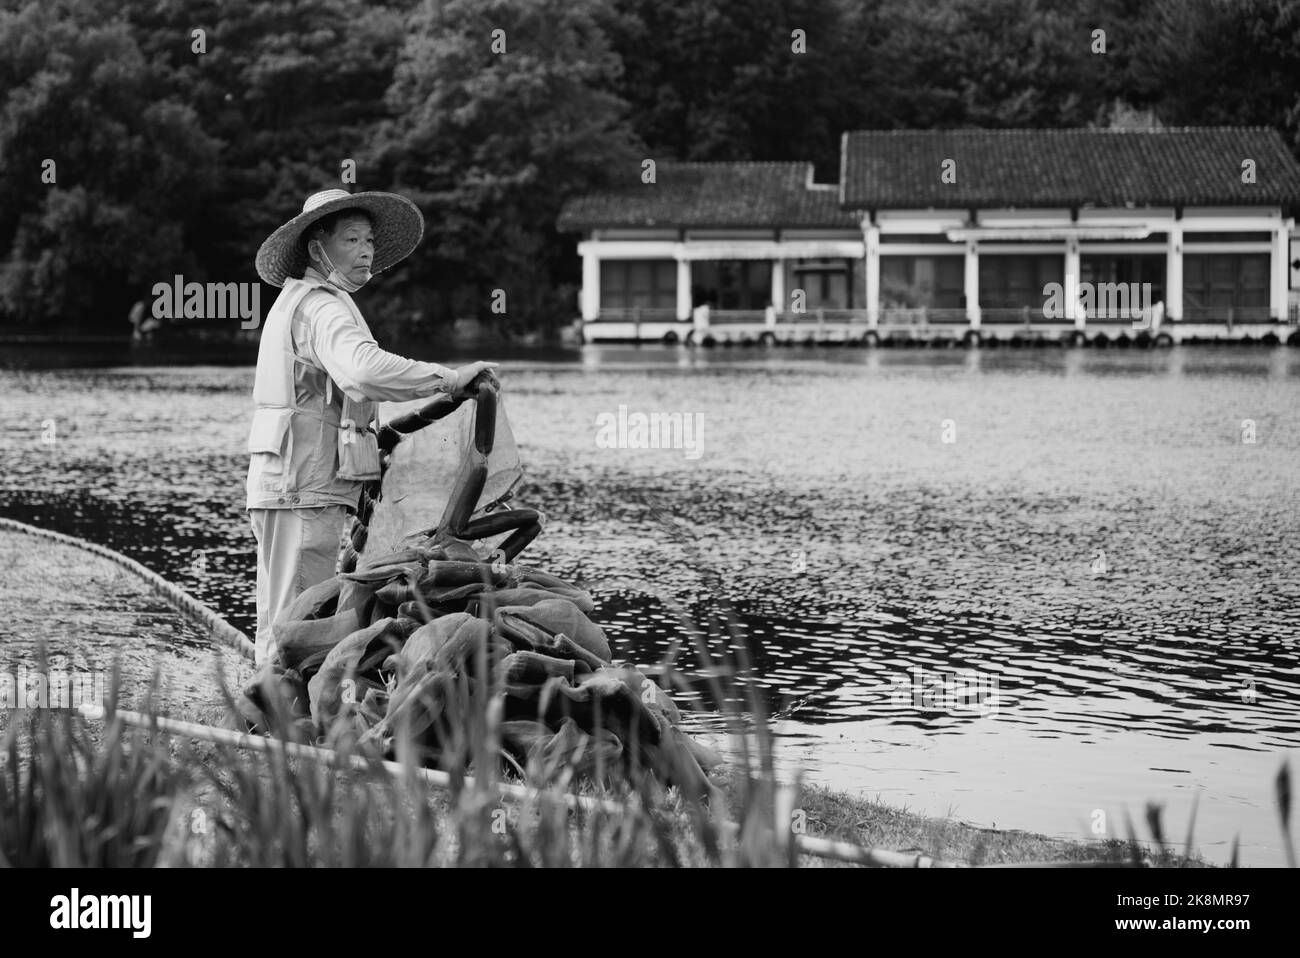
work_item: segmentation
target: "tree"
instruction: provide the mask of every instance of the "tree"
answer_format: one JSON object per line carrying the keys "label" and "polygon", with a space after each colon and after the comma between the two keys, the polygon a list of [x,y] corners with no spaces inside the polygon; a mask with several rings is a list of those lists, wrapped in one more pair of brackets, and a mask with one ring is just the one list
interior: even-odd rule
{"label": "tree", "polygon": [[[608,89],[621,69],[600,25],[598,0],[450,0],[422,5],[412,18],[387,102],[393,118],[382,126],[375,155],[395,189],[413,196],[432,225],[413,265],[410,278],[437,286],[414,299],[442,315],[470,304],[479,319],[505,326],[511,317],[552,322],[573,312],[572,288],[556,282],[572,267],[572,246],[556,234],[555,223],[566,197],[607,183],[616,169],[634,169],[642,152],[626,126],[626,105]],[[493,312],[494,290],[504,290],[508,314]]]}
{"label": "tree", "polygon": [[145,58],[124,21],[103,13],[93,0],[33,1],[12,12],[0,13],[0,89],[7,90],[0,112],[0,165],[7,171],[0,190],[0,310],[26,323],[67,318],[77,327],[112,331],[123,327],[130,301],[146,294],[150,285],[190,266],[184,240],[201,212],[192,201],[206,192],[215,176],[212,158],[218,147],[191,107],[167,95],[159,96],[160,76]]}
{"label": "tree", "polygon": [[1157,0],[1149,9],[1141,27],[1139,42],[1142,54],[1133,58],[1130,67],[1135,103],[1154,106],[1163,121],[1172,125],[1233,125],[1281,127],[1294,152],[1300,153],[1300,22],[1300,0]]}
{"label": "tree", "polygon": [[[193,105],[222,146],[217,161],[222,172],[207,211],[204,234],[194,238],[194,251],[210,271],[226,279],[255,280],[254,257],[260,241],[299,209],[306,195],[326,188],[383,189],[386,184],[378,170],[366,162],[376,127],[386,116],[384,100],[404,37],[404,18],[412,2],[368,3],[357,0],[203,0],[176,6],[149,0],[128,0],[131,19],[149,59],[164,65],[177,94]],[[196,28],[204,31],[204,51],[196,54],[191,36]],[[356,162],[356,179],[345,183],[343,163]]]}
{"label": "tree", "polygon": [[831,0],[759,0],[745,4],[692,0],[668,4],[651,0],[618,0],[607,28],[625,69],[614,90],[631,104],[634,129],[658,158],[701,161],[738,160],[812,160],[823,183],[837,180],[840,132],[856,125],[869,101],[860,94],[869,75],[854,58],[860,49],[858,28],[865,19],[858,7]]}
{"label": "tree", "polygon": [[882,82],[876,93],[887,126],[922,129],[968,127],[1069,127],[1083,125],[1106,100],[1100,66],[1090,53],[1090,30],[1067,11],[1033,0],[951,0],[938,4],[916,4],[901,0],[885,0],[879,22],[884,35],[878,36],[871,55],[880,62]]}

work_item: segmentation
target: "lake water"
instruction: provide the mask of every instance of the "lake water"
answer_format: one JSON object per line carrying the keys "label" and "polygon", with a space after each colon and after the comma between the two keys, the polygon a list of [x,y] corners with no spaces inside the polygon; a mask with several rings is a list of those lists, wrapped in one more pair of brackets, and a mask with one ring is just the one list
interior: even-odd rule
{"label": "lake water", "polygon": [[[977,824],[1087,838],[1104,812],[1106,834],[1123,836],[1126,809],[1145,836],[1144,803],[1164,803],[1166,830],[1182,841],[1195,797],[1197,844],[1211,861],[1226,861],[1235,834],[1247,865],[1282,862],[1272,781],[1300,743],[1300,350],[1187,347],[1163,351],[1033,350],[723,350],[587,347],[557,361],[507,360],[500,371],[506,402],[528,473],[517,500],[547,513],[547,530],[523,556],[533,564],[589,585],[600,599],[596,615],[626,659],[652,664],[696,627],[724,621],[748,640],[764,708],[775,715],[784,768],[803,767],[808,780]],[[251,367],[0,370],[0,514],[100,541],[146,563],[252,632],[254,543],[242,508]],[[699,429],[690,448],[610,448],[600,439],[599,416],[617,420],[622,413],[683,413]],[[690,718],[703,731],[717,725],[705,709]],[[688,651],[678,665],[702,685]]]}

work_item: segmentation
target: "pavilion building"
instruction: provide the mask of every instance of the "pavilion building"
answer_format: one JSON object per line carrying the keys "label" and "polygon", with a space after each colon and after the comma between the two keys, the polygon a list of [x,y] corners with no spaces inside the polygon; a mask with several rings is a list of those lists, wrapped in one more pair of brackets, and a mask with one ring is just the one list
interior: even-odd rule
{"label": "pavilion building", "polygon": [[1300,208],[1300,167],[1277,132],[1267,128],[1196,128],[1153,131],[1043,130],[859,131],[842,135],[839,184],[815,183],[810,162],[659,162],[649,183],[638,166],[607,191],[575,197],[564,205],[558,226],[578,235],[582,263],[581,315],[585,340],[877,340],[888,337],[1118,339],[1143,333],[1165,339],[1291,336],[1296,326],[1295,212]]}

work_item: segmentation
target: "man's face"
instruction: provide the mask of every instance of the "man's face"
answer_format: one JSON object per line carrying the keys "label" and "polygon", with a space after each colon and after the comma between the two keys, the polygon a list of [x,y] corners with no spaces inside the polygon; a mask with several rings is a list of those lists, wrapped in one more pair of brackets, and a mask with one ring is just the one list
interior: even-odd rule
{"label": "man's face", "polygon": [[319,239],[330,261],[339,272],[352,282],[363,283],[369,279],[374,255],[374,234],[367,217],[359,215],[341,218],[335,225],[331,234]]}

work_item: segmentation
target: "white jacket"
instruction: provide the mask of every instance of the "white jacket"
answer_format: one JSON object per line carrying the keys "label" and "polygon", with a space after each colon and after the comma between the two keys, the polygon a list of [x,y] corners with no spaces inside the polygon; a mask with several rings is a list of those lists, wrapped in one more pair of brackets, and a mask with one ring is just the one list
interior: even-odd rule
{"label": "white jacket", "polygon": [[340,478],[338,445],[341,422],[349,419],[360,429],[377,430],[375,402],[425,398],[454,388],[455,372],[446,366],[411,360],[380,349],[353,299],[344,291],[327,283],[323,275],[310,266],[302,279],[288,278],[262,328],[253,396],[256,404],[247,446],[250,457],[247,485],[247,508],[303,508],[339,504],[356,509],[363,481]]}

